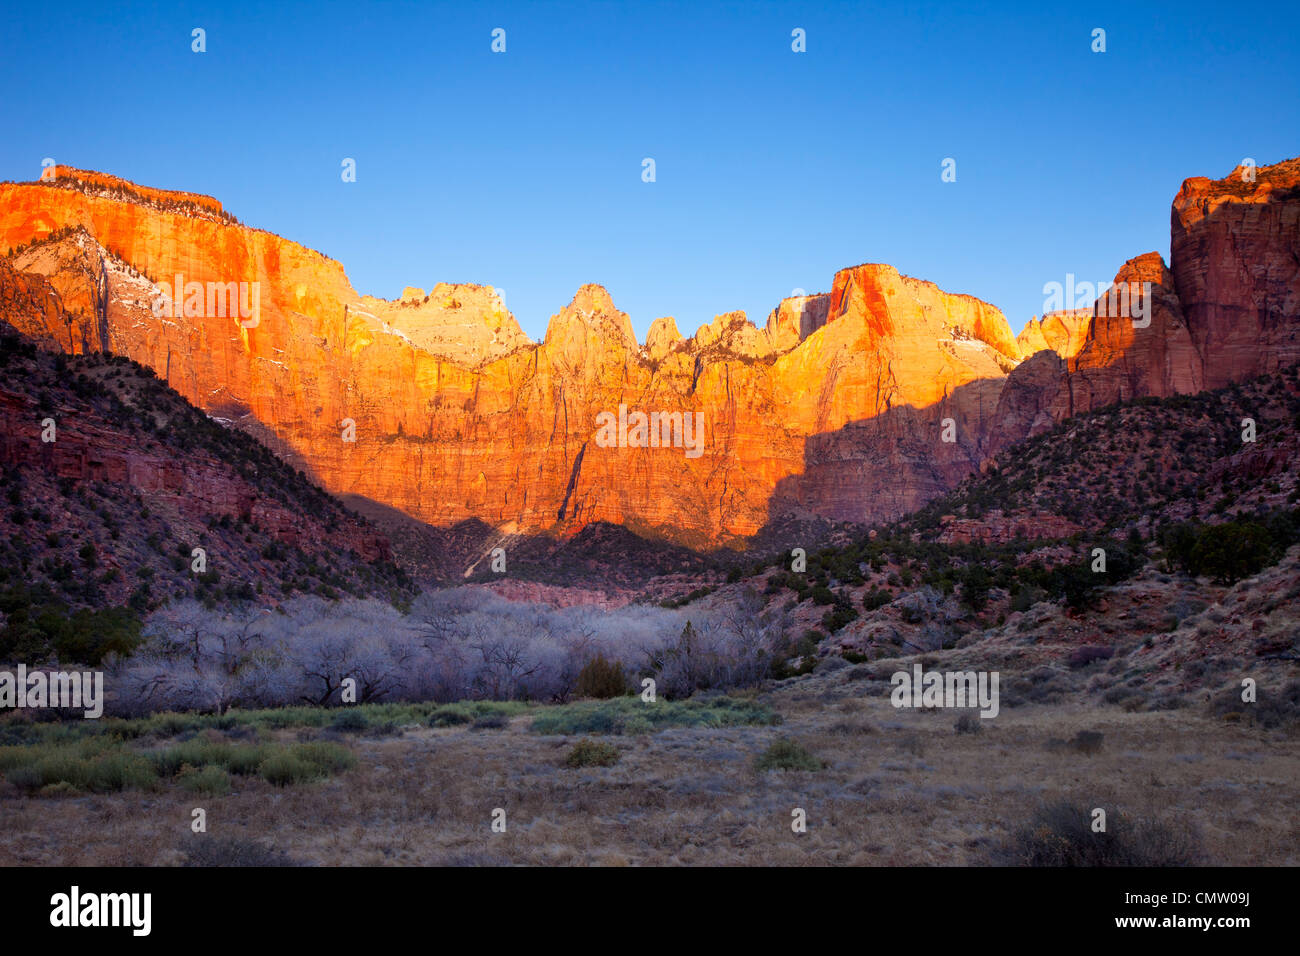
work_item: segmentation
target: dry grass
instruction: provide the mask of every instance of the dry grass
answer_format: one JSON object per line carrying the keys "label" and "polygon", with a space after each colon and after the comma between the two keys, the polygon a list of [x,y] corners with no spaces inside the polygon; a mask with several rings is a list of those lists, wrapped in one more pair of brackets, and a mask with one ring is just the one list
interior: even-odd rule
{"label": "dry grass", "polygon": [[[0,864],[180,864],[206,839],[251,841],[309,865],[633,864],[912,865],[982,865],[1045,804],[1061,801],[1190,826],[1199,833],[1208,864],[1295,865],[1300,862],[1300,744],[1294,732],[1211,718],[1204,709],[1144,712],[1079,703],[1032,704],[1005,710],[978,733],[956,733],[951,712],[894,710],[885,683],[849,678],[844,670],[790,681],[759,696],[785,718],[782,726],[689,727],[603,740],[617,745],[621,759],[611,767],[566,767],[566,757],[583,737],[533,734],[524,719],[488,733],[464,727],[410,727],[402,735],[351,740],[357,765],[327,780],[280,789],[258,778],[234,777],[229,795],[201,796],[179,789],[82,796],[29,797],[0,784]],[[818,772],[755,771],[755,759],[777,740],[795,738],[825,764]],[[191,809],[207,809],[208,836],[190,833]],[[1101,747],[1049,747],[1049,741],[1091,741],[1095,732],[1105,741]],[[794,808],[807,811],[807,833],[795,834],[789,826]],[[506,833],[491,832],[493,809],[506,810]]]}

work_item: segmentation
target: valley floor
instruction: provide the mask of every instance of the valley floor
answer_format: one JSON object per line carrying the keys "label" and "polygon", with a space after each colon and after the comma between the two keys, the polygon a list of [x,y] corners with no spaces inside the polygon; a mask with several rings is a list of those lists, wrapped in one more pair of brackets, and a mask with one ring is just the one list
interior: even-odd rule
{"label": "valley floor", "polygon": [[[231,794],[203,798],[174,787],[84,796],[29,796],[0,784],[0,865],[172,865],[193,857],[200,841],[252,841],[305,865],[983,865],[1043,803],[1066,798],[1083,808],[1105,808],[1112,828],[1123,813],[1198,832],[1205,864],[1296,865],[1300,862],[1300,743],[1293,730],[1267,730],[1248,720],[1212,718],[1206,708],[1146,712],[1081,702],[1006,707],[974,733],[956,732],[954,711],[895,709],[879,668],[845,666],[786,681],[759,693],[757,700],[782,716],[779,726],[684,728],[601,738],[621,752],[615,766],[571,769],[564,760],[582,736],[546,736],[529,729],[531,715],[513,716],[500,729],[412,726],[381,737],[308,729],[277,731],[282,740],[343,739],[358,759],[352,769],[318,783],[278,788],[257,777],[237,778]],[[796,740],[824,763],[819,771],[757,771],[753,761],[773,740]],[[1103,734],[1098,751],[1084,752],[1070,743],[1080,731]],[[207,810],[207,834],[190,833],[192,809]],[[806,833],[792,832],[792,811],[806,810]],[[506,833],[491,831],[494,809],[505,809]]]}

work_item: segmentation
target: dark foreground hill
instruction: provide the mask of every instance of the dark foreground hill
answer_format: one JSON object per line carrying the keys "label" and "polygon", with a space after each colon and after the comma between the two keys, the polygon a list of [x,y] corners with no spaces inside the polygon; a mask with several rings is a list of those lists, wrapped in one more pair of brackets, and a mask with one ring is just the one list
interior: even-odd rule
{"label": "dark foreground hill", "polygon": [[859,662],[952,650],[970,665],[1033,673],[1050,684],[1054,674],[1082,674],[1093,691],[1159,706],[1178,695],[1263,673],[1285,682],[1300,653],[1300,509],[1300,381],[1295,367],[1211,392],[1114,405],[1074,418],[1003,453],[951,492],[895,524],[873,530],[848,546],[807,550],[806,570],[798,571],[789,552],[769,558],[761,572],[735,586],[761,589],[767,605],[785,608],[805,662],[837,653]]}
{"label": "dark foreground hill", "polygon": [[206,417],[143,367],[127,359],[103,354],[68,356],[41,351],[6,324],[0,323],[0,615],[0,659],[40,662],[51,655],[90,663],[132,641],[141,617],[168,599],[191,595],[213,606],[232,601],[254,601],[268,607],[293,594],[377,596],[400,600],[409,595],[409,580],[390,560],[387,541],[377,530],[248,436]]}

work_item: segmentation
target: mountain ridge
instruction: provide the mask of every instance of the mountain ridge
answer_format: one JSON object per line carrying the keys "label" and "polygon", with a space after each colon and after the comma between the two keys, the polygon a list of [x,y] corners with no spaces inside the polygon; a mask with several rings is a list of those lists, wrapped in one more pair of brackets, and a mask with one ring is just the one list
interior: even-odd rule
{"label": "mountain ridge", "polygon": [[[642,344],[605,288],[587,284],[550,320],[542,343],[526,338],[492,287],[440,283],[427,297],[410,288],[398,301],[358,296],[340,264],[280,237],[161,200],[102,195],[104,187],[65,176],[57,190],[41,183],[0,185],[0,251],[49,276],[66,302],[79,304],[81,336],[37,317],[26,331],[69,350],[111,350],[147,364],[208,413],[268,433],[274,447],[336,494],[357,494],[441,527],[476,517],[504,531],[568,536],[602,520],[696,549],[743,545],[771,523],[793,513],[866,523],[896,518],[949,488],[1010,443],[1074,414],[1137,395],[1198,391],[1207,384],[1204,350],[1225,339],[1233,357],[1215,376],[1246,377],[1299,356],[1300,273],[1293,267],[1300,160],[1257,169],[1257,182],[1214,186],[1188,179],[1172,204],[1171,221],[1183,224],[1172,269],[1154,252],[1125,262],[1116,281],[1151,285],[1146,328],[1119,312],[1115,289],[1099,297],[1085,333],[1058,315],[1021,342],[995,306],[872,262],[836,271],[830,292],[781,300],[761,329],[741,313],[724,313],[686,338],[669,318],[656,319]],[[593,441],[597,415],[622,408],[704,416],[707,445],[697,462],[665,448],[601,448]],[[155,284],[258,283],[261,313],[252,323],[224,314],[159,319],[142,301],[141,275]],[[1245,235],[1254,267],[1233,278],[1214,265],[1225,235]],[[69,229],[83,229],[97,247],[65,247],[33,258],[33,245]],[[1224,327],[1247,314],[1254,339]]]}

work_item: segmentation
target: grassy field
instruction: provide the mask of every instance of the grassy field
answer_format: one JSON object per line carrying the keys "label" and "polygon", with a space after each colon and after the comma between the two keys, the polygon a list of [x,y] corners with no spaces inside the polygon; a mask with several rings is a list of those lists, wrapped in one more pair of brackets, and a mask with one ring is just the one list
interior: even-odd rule
{"label": "grassy field", "polygon": [[[312,865],[634,864],[952,865],[1039,861],[1071,850],[1071,840],[1096,848],[1079,816],[1105,808],[1111,840],[1153,852],[1161,862],[1294,865],[1300,861],[1300,746],[1293,727],[1268,729],[1248,719],[1213,717],[1208,710],[1143,711],[1085,703],[1025,703],[984,721],[959,720],[955,712],[898,710],[889,704],[889,687],[871,668],[845,668],[787,681],[759,694],[649,705],[635,698],[547,707],[520,704],[380,705],[333,712],[307,709],[212,716],[159,715],[146,720],[7,725],[0,732],[0,825],[9,838],[0,845],[0,863],[109,865],[254,862]],[[116,760],[120,769],[78,777],[77,764]],[[190,832],[191,811],[207,810],[208,833]],[[806,833],[791,830],[796,808],[806,813]],[[505,810],[505,833],[491,830],[497,809]],[[33,767],[56,778],[39,783]]]}

